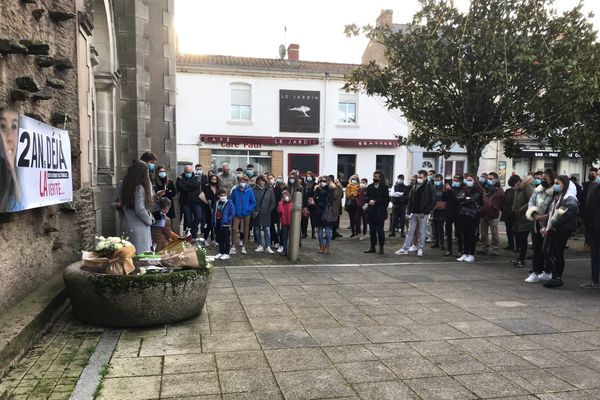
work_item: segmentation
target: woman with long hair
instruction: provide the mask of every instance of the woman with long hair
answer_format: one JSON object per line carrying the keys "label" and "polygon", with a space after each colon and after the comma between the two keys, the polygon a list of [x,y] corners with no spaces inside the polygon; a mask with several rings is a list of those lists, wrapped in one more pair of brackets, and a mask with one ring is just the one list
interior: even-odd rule
{"label": "woman with long hair", "polygon": [[351,176],[349,181],[345,189],[345,204],[344,208],[348,213],[350,221],[351,231],[351,238],[356,237],[360,232],[360,223],[356,219],[356,215],[357,203],[359,195],[360,187],[360,183],[359,176],[355,174]]}
{"label": "woman with long hair", "polygon": [[314,189],[314,196],[311,202],[314,206],[314,211],[315,215],[314,219],[317,230],[320,247],[319,253],[325,254],[329,254],[329,248],[332,238],[332,230],[333,222],[325,222],[322,218],[323,214],[327,208],[333,206],[334,195],[333,191],[330,187],[330,180],[326,175],[319,178],[318,186]]}
{"label": "woman with long hair", "polygon": [[560,175],[554,181],[553,189],[554,193],[550,206],[548,214],[548,223],[545,228],[542,228],[541,232],[544,237],[544,247],[548,253],[547,262],[552,273],[552,278],[544,283],[544,286],[549,288],[563,286],[562,276],[565,265],[564,253],[567,242],[569,238],[576,230],[576,222],[579,205],[577,198],[577,190],[575,185],[571,182],[569,177],[565,175]]}
{"label": "woman with long hair", "polygon": [[121,203],[123,211],[123,217],[121,227],[124,236],[128,237],[130,242],[135,246],[137,254],[150,251],[152,246],[151,227],[153,222],[153,218],[150,211],[153,204],[152,188],[149,176],[149,167],[144,161],[135,160],[129,168],[123,180],[121,195]]}
{"label": "woman with long hair", "polygon": [[156,192],[164,191],[164,195],[161,197],[166,197],[171,201],[171,205],[167,214],[168,217],[173,220],[176,216],[174,201],[174,197],[176,196],[176,190],[175,183],[168,177],[167,173],[167,169],[163,164],[157,169],[154,181]]}
{"label": "woman with long hair", "polygon": [[205,219],[206,223],[202,231],[205,240],[210,244],[208,240],[209,234],[211,242],[215,240],[216,234],[215,227],[213,223],[212,212],[215,203],[220,200],[219,191],[221,189],[218,177],[216,174],[209,175],[208,182],[202,186],[202,191],[200,195],[200,198],[204,205],[205,209]]}
{"label": "woman with long hair", "polygon": [[306,177],[304,181],[303,211],[302,214],[301,227],[302,237],[306,237],[309,235],[307,234],[309,219],[311,224],[311,238],[315,239],[315,232],[314,217],[312,214],[312,206],[310,206],[309,201],[310,198],[314,197],[314,193],[315,187],[317,183],[313,171],[306,171]]}
{"label": "woman with long hair", "polygon": [[15,165],[18,130],[18,113],[6,110],[0,108],[0,212],[6,212],[18,208],[18,203],[20,199],[20,190],[14,166]]}
{"label": "woman with long hair", "polygon": [[481,208],[483,204],[483,197],[484,193],[476,175],[467,172],[464,176],[464,192],[457,198],[460,204],[459,213],[459,224],[462,230],[463,244],[463,255],[456,261],[471,263],[475,261],[474,255],[475,253],[477,228],[479,225],[481,214]]}

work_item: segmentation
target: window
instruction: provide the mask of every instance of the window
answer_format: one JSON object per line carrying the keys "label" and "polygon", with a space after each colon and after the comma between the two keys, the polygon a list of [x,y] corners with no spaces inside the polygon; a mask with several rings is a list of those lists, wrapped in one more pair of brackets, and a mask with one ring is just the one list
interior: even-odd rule
{"label": "window", "polygon": [[338,113],[338,118],[337,122],[341,124],[357,124],[357,95],[354,93],[345,93],[343,92],[339,94]]}
{"label": "window", "polygon": [[444,172],[445,176],[463,175],[465,171],[465,161],[463,160],[445,160],[444,165]]}
{"label": "window", "polygon": [[251,85],[243,83],[233,83],[230,85],[231,89],[231,121],[251,121]]}
{"label": "window", "polygon": [[356,172],[356,155],[344,154],[338,154],[338,167],[337,171],[338,173],[338,179],[345,185],[350,176],[354,175]]}
{"label": "window", "polygon": [[216,172],[219,167],[225,162],[230,164],[232,171],[235,171],[239,166],[245,171],[248,164],[252,163],[257,174],[261,174],[265,172],[271,172],[272,156],[270,151],[250,150],[220,150],[212,150],[211,169]]}
{"label": "window", "polygon": [[319,154],[297,154],[289,153],[288,156],[288,170],[297,169],[301,174],[305,174],[308,170],[312,172],[317,176],[319,175],[319,164],[320,158]]}
{"label": "window", "polygon": [[395,180],[394,177],[394,155],[376,155],[376,169],[383,171],[385,178],[386,184],[388,185]]}

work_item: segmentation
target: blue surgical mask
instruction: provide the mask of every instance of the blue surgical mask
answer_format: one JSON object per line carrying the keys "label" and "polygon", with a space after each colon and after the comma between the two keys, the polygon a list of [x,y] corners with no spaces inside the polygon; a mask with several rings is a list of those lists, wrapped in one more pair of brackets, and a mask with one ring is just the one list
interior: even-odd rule
{"label": "blue surgical mask", "polygon": [[314,179],[310,176],[309,176],[306,178],[307,182],[312,182],[313,180]]}
{"label": "blue surgical mask", "polygon": [[159,172],[159,177],[163,179],[166,178],[167,174],[166,172]]}
{"label": "blue surgical mask", "polygon": [[290,178],[289,180],[288,178],[288,182],[289,184],[293,184],[295,183],[295,179],[294,178]]}
{"label": "blue surgical mask", "polygon": [[248,176],[252,176],[253,174],[253,170],[249,170],[251,169],[247,170],[246,171],[246,172]]}
{"label": "blue surgical mask", "polygon": [[474,186],[474,181],[468,181],[467,180],[466,185],[471,188],[472,187]]}
{"label": "blue surgical mask", "polygon": [[463,180],[463,184],[465,184],[466,185],[468,181],[466,178],[464,179]]}
{"label": "blue surgical mask", "polygon": [[535,178],[534,180],[534,184],[535,186],[539,186],[542,182],[543,181],[539,178]]}
{"label": "blue surgical mask", "polygon": [[553,187],[554,192],[558,193],[559,192],[561,191],[561,185],[557,184],[554,184]]}
{"label": "blue surgical mask", "polygon": [[487,185],[490,186],[494,186],[495,183],[494,180],[490,179],[487,180]]}
{"label": "blue surgical mask", "polygon": [[199,169],[195,171],[195,174],[200,176],[200,175],[204,174],[203,173],[202,169]]}
{"label": "blue surgical mask", "polygon": [[192,178],[193,174],[190,172],[186,172],[185,175],[187,178]]}
{"label": "blue surgical mask", "polygon": [[431,181],[435,178],[434,177],[433,175],[429,175],[428,178],[429,181]]}
{"label": "blue surgical mask", "polygon": [[457,188],[458,188],[462,185],[461,184],[460,182],[453,181],[452,183],[452,187]]}
{"label": "blue surgical mask", "polygon": [[596,182],[600,184],[600,177],[599,175],[596,179]]}
{"label": "blue surgical mask", "polygon": [[148,164],[149,170],[152,171],[155,169],[155,163],[151,163],[153,162],[149,163]]}
{"label": "blue surgical mask", "polygon": [[434,186],[439,187],[443,186],[442,185],[442,182],[440,181],[434,181]]}

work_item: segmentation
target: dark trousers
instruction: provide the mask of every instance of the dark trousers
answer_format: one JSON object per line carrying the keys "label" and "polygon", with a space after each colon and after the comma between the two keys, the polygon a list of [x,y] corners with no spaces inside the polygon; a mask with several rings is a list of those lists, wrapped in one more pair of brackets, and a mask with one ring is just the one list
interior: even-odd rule
{"label": "dark trousers", "polygon": [[389,232],[394,233],[398,230],[404,234],[405,229],[406,215],[405,217],[406,209],[404,204],[399,206],[395,206],[392,208],[391,217],[389,225]]}
{"label": "dark trousers", "polygon": [[287,253],[288,249],[289,230],[290,226],[281,226],[280,235],[280,245],[283,246],[284,252]]}
{"label": "dark trousers", "polygon": [[193,238],[197,238],[199,226],[203,221],[204,217],[204,210],[202,205],[198,204],[199,205],[183,205],[181,206],[184,216],[184,230],[190,229]]}
{"label": "dark trousers", "polygon": [[456,217],[446,218],[445,224],[445,228],[447,245],[447,249],[451,254],[453,251],[453,241],[454,237],[453,232],[453,227],[454,227],[458,244],[458,253],[463,253],[463,241],[462,230],[459,224],[459,219]]}
{"label": "dark trousers", "polygon": [[351,232],[352,236],[356,236],[356,235],[360,234],[360,216],[357,212],[357,207],[352,207],[347,210],[347,212],[350,220]]}
{"label": "dark trousers", "polygon": [[565,266],[564,254],[566,245],[568,240],[571,235],[571,232],[557,230],[559,231],[553,231],[549,233],[552,245],[549,262],[551,269],[553,278],[562,278]]}
{"label": "dark trousers", "polygon": [[301,221],[301,233],[303,236],[307,236],[307,232],[309,220],[309,217],[302,216]]}
{"label": "dark trousers", "polygon": [[476,246],[476,237],[477,231],[479,224],[479,218],[472,218],[462,215],[458,218],[460,218],[460,223],[462,232],[463,240],[463,253],[469,255],[474,255]]}
{"label": "dark trousers", "polygon": [[506,229],[506,233],[508,241],[508,247],[513,249],[516,248],[515,239],[515,233],[513,229],[513,224],[512,220],[507,220],[505,221],[504,221]]}
{"label": "dark trousers", "polygon": [[385,237],[384,226],[385,220],[380,221],[369,221],[370,238],[371,248],[374,251],[379,240],[379,247],[382,252],[384,247],[385,241]]}
{"label": "dark trousers", "polygon": [[543,246],[544,238],[539,232],[532,231],[533,254],[532,265],[532,269],[536,274],[540,274],[544,271],[545,261],[545,255],[543,252]]}
{"label": "dark trousers", "polygon": [[519,254],[518,259],[525,262],[528,245],[528,240],[529,232],[527,231],[525,232],[515,232],[515,239],[516,247],[519,252]]}
{"label": "dark trousers", "polygon": [[215,237],[214,228],[211,221],[212,221],[212,213],[210,207],[206,206],[204,206],[204,221],[202,231],[203,236],[205,240],[210,236],[211,240],[214,240]]}
{"label": "dark trousers", "polygon": [[590,247],[591,253],[591,260],[592,282],[598,283],[600,279],[600,232],[588,231],[588,243]]}
{"label": "dark trousers", "polygon": [[359,234],[361,230],[361,223],[362,225],[362,235],[366,235],[368,223],[368,217],[366,211],[364,211],[361,207],[357,207],[355,215],[355,220],[357,224],[357,234]]}
{"label": "dark trousers", "polygon": [[231,246],[231,242],[230,227],[219,227],[215,228],[216,234],[216,239],[219,245],[219,254],[229,254]]}
{"label": "dark trousers", "polygon": [[439,219],[434,219],[432,223],[432,231],[434,238],[434,243],[439,247],[444,248],[445,245],[444,240],[444,222],[446,221]]}
{"label": "dark trousers", "polygon": [[270,229],[271,242],[274,244],[281,244],[280,234],[281,230],[281,229],[277,223],[272,220],[271,224]]}

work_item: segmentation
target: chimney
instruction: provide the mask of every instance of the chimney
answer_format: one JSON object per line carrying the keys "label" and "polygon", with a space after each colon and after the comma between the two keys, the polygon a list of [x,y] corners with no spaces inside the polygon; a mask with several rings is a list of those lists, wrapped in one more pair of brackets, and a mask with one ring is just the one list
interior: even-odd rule
{"label": "chimney", "polygon": [[393,23],[393,10],[389,9],[385,10],[386,9],[382,9],[380,15],[377,19],[376,21],[376,25],[377,27],[386,26],[391,27]]}
{"label": "chimney", "polygon": [[299,61],[299,44],[290,44],[287,49],[288,59],[290,61]]}

